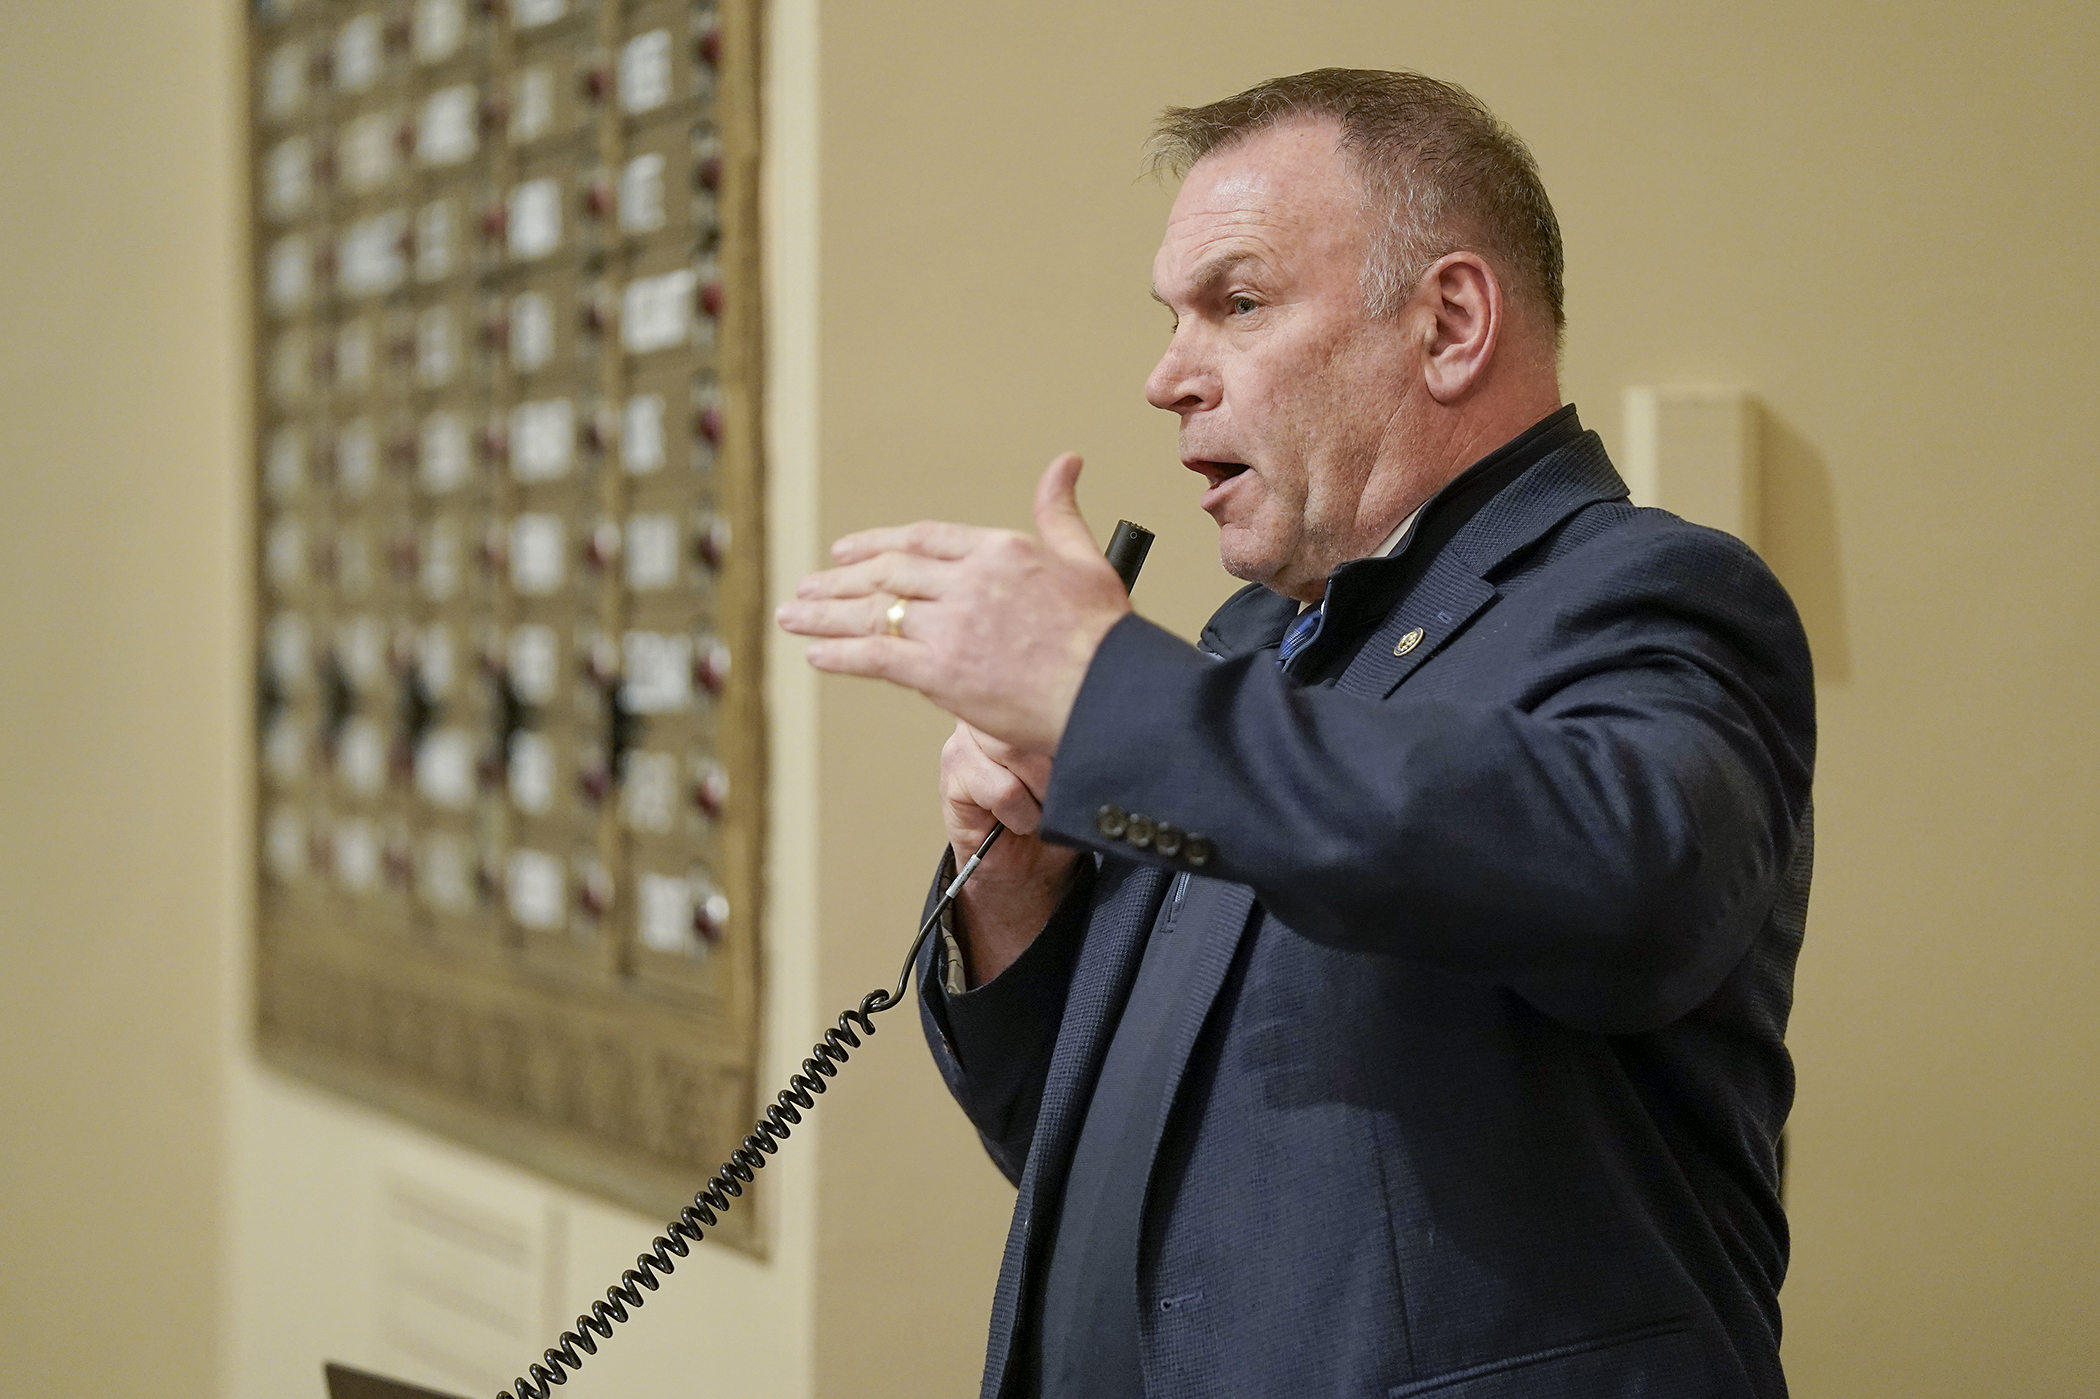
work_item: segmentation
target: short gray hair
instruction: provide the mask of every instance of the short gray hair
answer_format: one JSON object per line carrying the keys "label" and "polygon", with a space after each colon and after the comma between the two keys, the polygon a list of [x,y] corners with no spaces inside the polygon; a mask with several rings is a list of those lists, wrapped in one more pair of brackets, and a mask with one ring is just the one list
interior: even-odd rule
{"label": "short gray hair", "polygon": [[1153,168],[1183,178],[1200,159],[1291,119],[1330,118],[1341,125],[1341,146],[1357,167],[1372,222],[1372,244],[1363,273],[1364,297],[1373,314],[1392,314],[1410,298],[1424,273],[1442,256],[1463,249],[1478,252],[1493,264],[1513,295],[1547,314],[1557,338],[1564,329],[1562,244],[1559,226],[1530,151],[1519,137],[1476,98],[1458,86],[1415,73],[1329,68],[1269,80],[1203,107],[1168,107],[1156,122],[1149,149]]}

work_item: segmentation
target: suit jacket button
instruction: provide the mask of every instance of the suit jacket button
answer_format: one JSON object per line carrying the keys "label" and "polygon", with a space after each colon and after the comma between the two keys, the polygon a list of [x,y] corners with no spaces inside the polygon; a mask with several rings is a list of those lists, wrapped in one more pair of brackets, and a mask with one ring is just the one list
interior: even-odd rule
{"label": "suit jacket button", "polygon": [[1179,853],[1183,845],[1184,833],[1177,827],[1169,823],[1161,822],[1157,826],[1154,838],[1154,847],[1161,856],[1173,857]]}
{"label": "suit jacket button", "polygon": [[1097,809],[1095,821],[1097,829],[1103,836],[1112,839],[1120,838],[1124,834],[1128,819],[1122,809],[1112,804],[1105,804]]}
{"label": "suit jacket button", "polygon": [[1210,860],[1214,852],[1214,845],[1209,839],[1198,835],[1188,835],[1183,842],[1183,853],[1190,866],[1202,869]]}
{"label": "suit jacket button", "polygon": [[1134,813],[1129,816],[1124,837],[1129,843],[1140,849],[1147,848],[1152,843],[1156,830],[1156,826],[1152,819],[1143,815]]}

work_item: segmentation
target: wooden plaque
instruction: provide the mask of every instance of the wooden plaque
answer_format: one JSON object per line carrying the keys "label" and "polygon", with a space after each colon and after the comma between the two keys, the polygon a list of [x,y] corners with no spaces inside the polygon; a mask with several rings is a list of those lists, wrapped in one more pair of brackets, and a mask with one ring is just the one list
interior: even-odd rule
{"label": "wooden plaque", "polygon": [[[577,1187],[658,1216],[675,1213],[748,1131],[755,1105],[765,740],[761,695],[763,560],[758,239],[759,0],[263,0],[252,17],[259,628],[258,1032],[266,1057],[292,1071]],[[751,1210],[728,1214],[718,1237],[756,1249]]]}

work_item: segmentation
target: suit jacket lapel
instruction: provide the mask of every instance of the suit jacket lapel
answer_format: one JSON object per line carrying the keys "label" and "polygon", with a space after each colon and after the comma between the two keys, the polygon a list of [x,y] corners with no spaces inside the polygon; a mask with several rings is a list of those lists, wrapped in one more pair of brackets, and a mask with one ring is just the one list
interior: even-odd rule
{"label": "suit jacket lapel", "polygon": [[[1074,976],[1064,1024],[1053,1057],[995,1295],[983,1395],[987,1399],[1000,1395],[1013,1359],[1013,1345],[1036,1255],[1036,1220],[1052,1228],[1058,1200],[1102,1061],[1132,986],[1169,877],[1163,869],[1119,864],[1124,884],[1102,903]],[[1204,937],[1195,980],[1180,1015],[1163,1089],[1161,1124],[1167,1122],[1196,1044],[1251,921],[1256,896],[1249,887],[1201,880],[1203,903],[1193,888],[1180,934]],[[1148,1154],[1143,1187],[1147,1197],[1161,1142],[1155,1135]]]}
{"label": "suit jacket lapel", "polygon": [[995,1399],[1004,1384],[1037,1241],[1037,1222],[1053,1228],[1056,1207],[1090,1097],[1115,1026],[1127,999],[1170,876],[1163,868],[1110,859],[1103,863],[1095,908],[1067,998],[1065,1013],[1050,1065],[995,1291],[983,1391],[984,1399]]}
{"label": "suit jacket lapel", "polygon": [[1346,693],[1382,698],[1435,653],[1496,597],[1496,590],[1447,550],[1409,592],[1403,605],[1393,610],[1365,643],[1338,680],[1336,687]]}
{"label": "suit jacket lapel", "polygon": [[[1171,1121],[1175,1103],[1193,1051],[1252,920],[1256,897],[1249,886],[1194,878],[1183,915],[1187,934],[1204,938],[1190,995],[1184,1003],[1172,1045],[1158,1121],[1163,1125]],[[1155,1135],[1148,1157],[1145,1183],[1147,1199],[1161,1141]]]}
{"label": "suit jacket lapel", "polygon": [[1521,474],[1478,509],[1426,566],[1408,559],[1405,548],[1391,560],[1367,561],[1347,567],[1422,568],[1419,581],[1404,588],[1396,606],[1391,606],[1335,683],[1344,692],[1374,697],[1387,696],[1494,601],[1498,591],[1488,579],[1508,560],[1525,550],[1578,511],[1601,501],[1624,498],[1628,491],[1610,464],[1598,436],[1586,432]]}

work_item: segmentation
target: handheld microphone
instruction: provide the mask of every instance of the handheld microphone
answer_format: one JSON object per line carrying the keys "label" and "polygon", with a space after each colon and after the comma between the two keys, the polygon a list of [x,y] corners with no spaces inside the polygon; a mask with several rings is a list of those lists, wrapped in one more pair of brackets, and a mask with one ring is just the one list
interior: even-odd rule
{"label": "handheld microphone", "polygon": [[1119,520],[1105,551],[1105,557],[1117,573],[1127,593],[1131,592],[1143,566],[1155,537],[1151,531],[1128,520]]}

